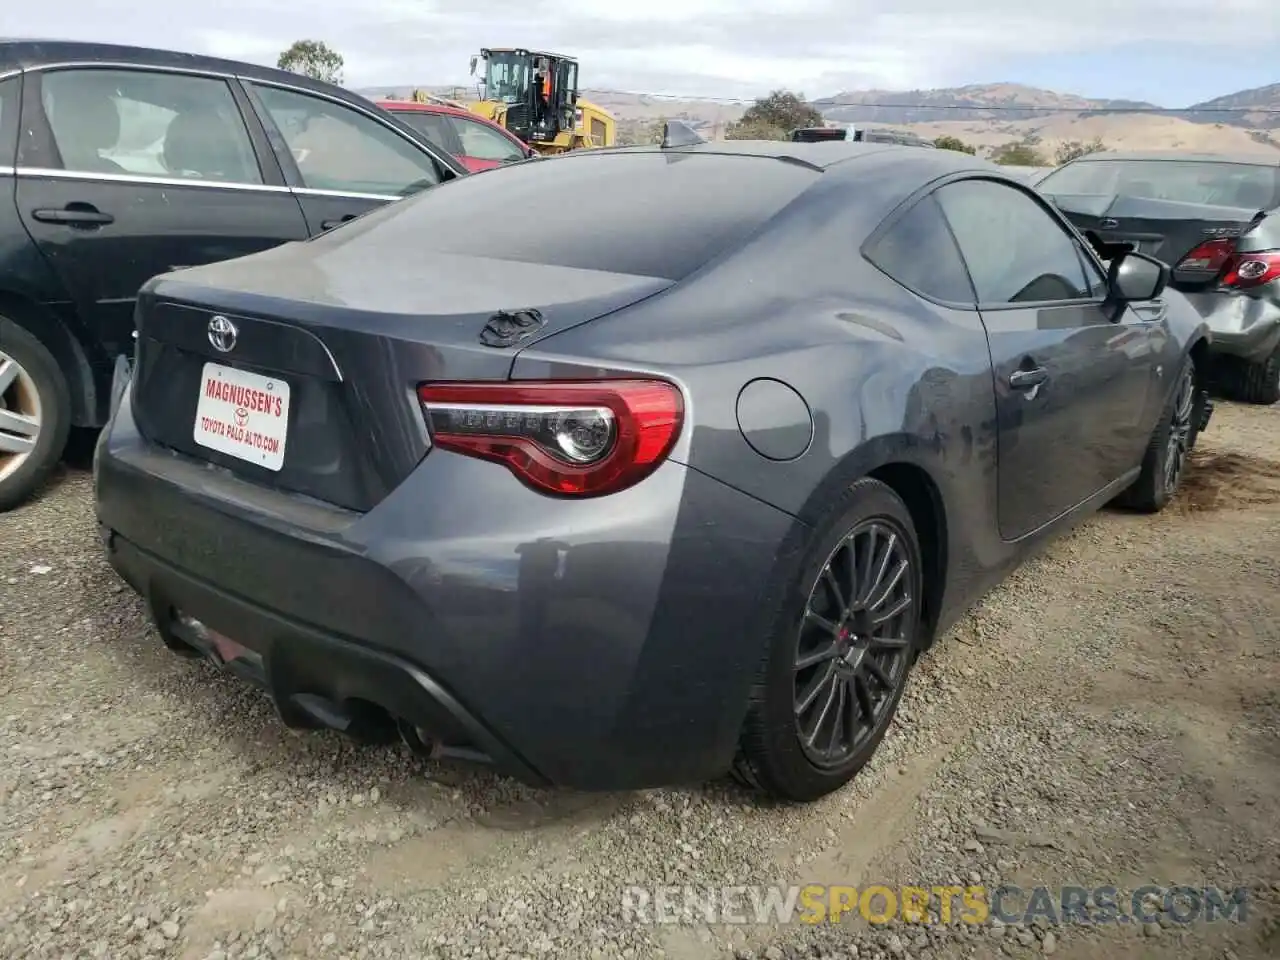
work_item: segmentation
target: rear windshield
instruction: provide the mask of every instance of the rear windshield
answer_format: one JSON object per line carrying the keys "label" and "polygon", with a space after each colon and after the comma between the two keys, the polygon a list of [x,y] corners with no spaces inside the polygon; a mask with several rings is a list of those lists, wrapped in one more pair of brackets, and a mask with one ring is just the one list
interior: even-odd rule
{"label": "rear windshield", "polygon": [[1274,206],[1280,201],[1280,166],[1213,161],[1151,160],[1085,160],[1072,163],[1046,176],[1038,185],[1040,190],[1049,194],[1110,196],[1117,195],[1202,204],[1262,209]]}
{"label": "rear windshield", "polygon": [[423,252],[473,256],[678,280],[743,240],[795,198],[821,174],[811,168],[770,158],[660,152],[594,152],[530,161],[451,181],[391,207],[378,225],[381,243],[403,243]]}

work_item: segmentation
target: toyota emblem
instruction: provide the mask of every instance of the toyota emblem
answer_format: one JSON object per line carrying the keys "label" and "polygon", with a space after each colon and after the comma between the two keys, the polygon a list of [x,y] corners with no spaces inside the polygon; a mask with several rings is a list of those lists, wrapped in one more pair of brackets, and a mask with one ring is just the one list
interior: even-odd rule
{"label": "toyota emblem", "polygon": [[1119,226],[1118,221],[1112,218],[1104,218],[1099,222],[1099,226],[1103,229],[1114,229]]}
{"label": "toyota emblem", "polygon": [[208,328],[208,340],[215,349],[223,353],[227,353],[234,349],[238,335],[238,329],[232,321],[223,315],[216,315],[211,318]]}

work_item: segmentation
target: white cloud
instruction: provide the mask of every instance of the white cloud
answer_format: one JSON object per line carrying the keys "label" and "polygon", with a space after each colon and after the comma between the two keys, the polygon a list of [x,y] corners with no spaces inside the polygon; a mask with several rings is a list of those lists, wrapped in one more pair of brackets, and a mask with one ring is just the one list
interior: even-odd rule
{"label": "white cloud", "polygon": [[[190,0],[46,0],[40,3],[7,5],[4,27],[6,34],[105,40],[181,49],[270,64],[294,39],[321,38],[344,55],[349,85],[466,82],[469,56],[483,45],[518,44],[577,55],[586,86],[665,93],[749,96],[782,84],[815,96],[852,86],[900,89],[1010,79],[1001,64],[1028,56],[1074,53],[1093,56],[1120,45],[1186,43],[1229,50],[1237,57],[1270,57],[1280,36],[1280,16],[1271,0],[1073,0],[1067,3],[1042,0],[897,0],[653,0],[643,5],[610,0],[478,0],[464,4],[439,0],[231,0],[197,3]],[[1116,63],[1110,74],[1123,79],[1124,63]],[[1209,74],[1214,65],[1211,59],[1198,66]]]}

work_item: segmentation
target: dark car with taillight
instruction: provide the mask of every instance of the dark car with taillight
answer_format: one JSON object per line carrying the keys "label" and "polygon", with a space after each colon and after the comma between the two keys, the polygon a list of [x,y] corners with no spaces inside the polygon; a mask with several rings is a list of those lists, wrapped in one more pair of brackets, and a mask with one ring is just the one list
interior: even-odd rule
{"label": "dark car with taillight", "polygon": [[459,179],[305,242],[153,279],[139,296],[137,369],[96,449],[95,496],[108,561],[145,599],[166,645],[189,656],[210,658],[265,688],[288,725],[332,728],[373,740],[400,737],[425,756],[483,761],[532,783],[607,790],[694,781],[726,772],[781,798],[808,800],[840,787],[870,758],[890,724],[916,656],[1033,549],[1111,500],[1156,512],[1174,496],[1207,412],[1200,376],[1206,328],[1154,258],[1128,253],[1104,268],[1076,230],[1034,190],[987,162],[958,152],[861,143],[704,142],[671,124],[662,145],[579,151]]}
{"label": "dark car with taillight", "polygon": [[135,299],[140,286],[155,275],[239,256],[313,236],[372,209],[468,171],[415,130],[342,88],[281,70],[179,52],[73,41],[0,40],[0,336],[0,511],[19,505],[37,488],[62,456],[70,427],[100,428],[107,420],[116,360],[132,354]]}
{"label": "dark car with taillight", "polygon": [[1097,153],[1072,161],[1040,180],[1037,185],[1081,230],[1093,232],[1101,241],[1100,249],[1135,250],[1157,257],[1172,268],[1171,287],[1182,292],[1206,320],[1212,333],[1213,379],[1228,395],[1253,403],[1270,404],[1280,400],[1280,161],[1266,157],[1153,153]]}

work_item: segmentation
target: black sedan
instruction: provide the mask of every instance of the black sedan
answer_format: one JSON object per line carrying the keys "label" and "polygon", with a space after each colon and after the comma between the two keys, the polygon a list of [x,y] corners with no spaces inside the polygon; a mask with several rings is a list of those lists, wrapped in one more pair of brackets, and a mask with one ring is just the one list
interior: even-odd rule
{"label": "black sedan", "polygon": [[674,134],[664,146],[586,151],[457,180],[304,243],[154,279],[140,295],[138,365],[97,448],[96,503],[109,562],[146,598],[165,643],[183,654],[212,658],[265,687],[286,722],[378,739],[398,735],[428,755],[485,761],[529,782],[609,790],[695,780],[728,770],[773,795],[804,801],[840,787],[867,761],[888,729],[914,659],[1037,544],[1114,499],[1155,512],[1173,495],[1208,409],[1198,381],[1206,328],[1155,260],[1133,253],[1104,268],[1077,232],[1040,195],[987,162],[950,151],[862,143],[705,143]]}
{"label": "black sedan", "polygon": [[1095,234],[1099,250],[1137,250],[1159,258],[1173,269],[1171,281],[1205,319],[1212,334],[1211,379],[1228,395],[1250,403],[1272,404],[1280,400],[1280,160],[1265,157],[1163,153],[1117,154],[1099,152],[1070,162],[1038,182],[1038,189],[1053,200],[1079,229]]}
{"label": "black sedan", "polygon": [[0,313],[0,511],[23,503],[61,456],[70,426],[99,427],[105,423],[114,361],[132,351],[134,300],[141,285],[157,274],[238,256],[312,236],[394,199],[466,173],[460,165],[413,130],[361,97],[293,73],[189,54],[95,43],[0,40]]}

